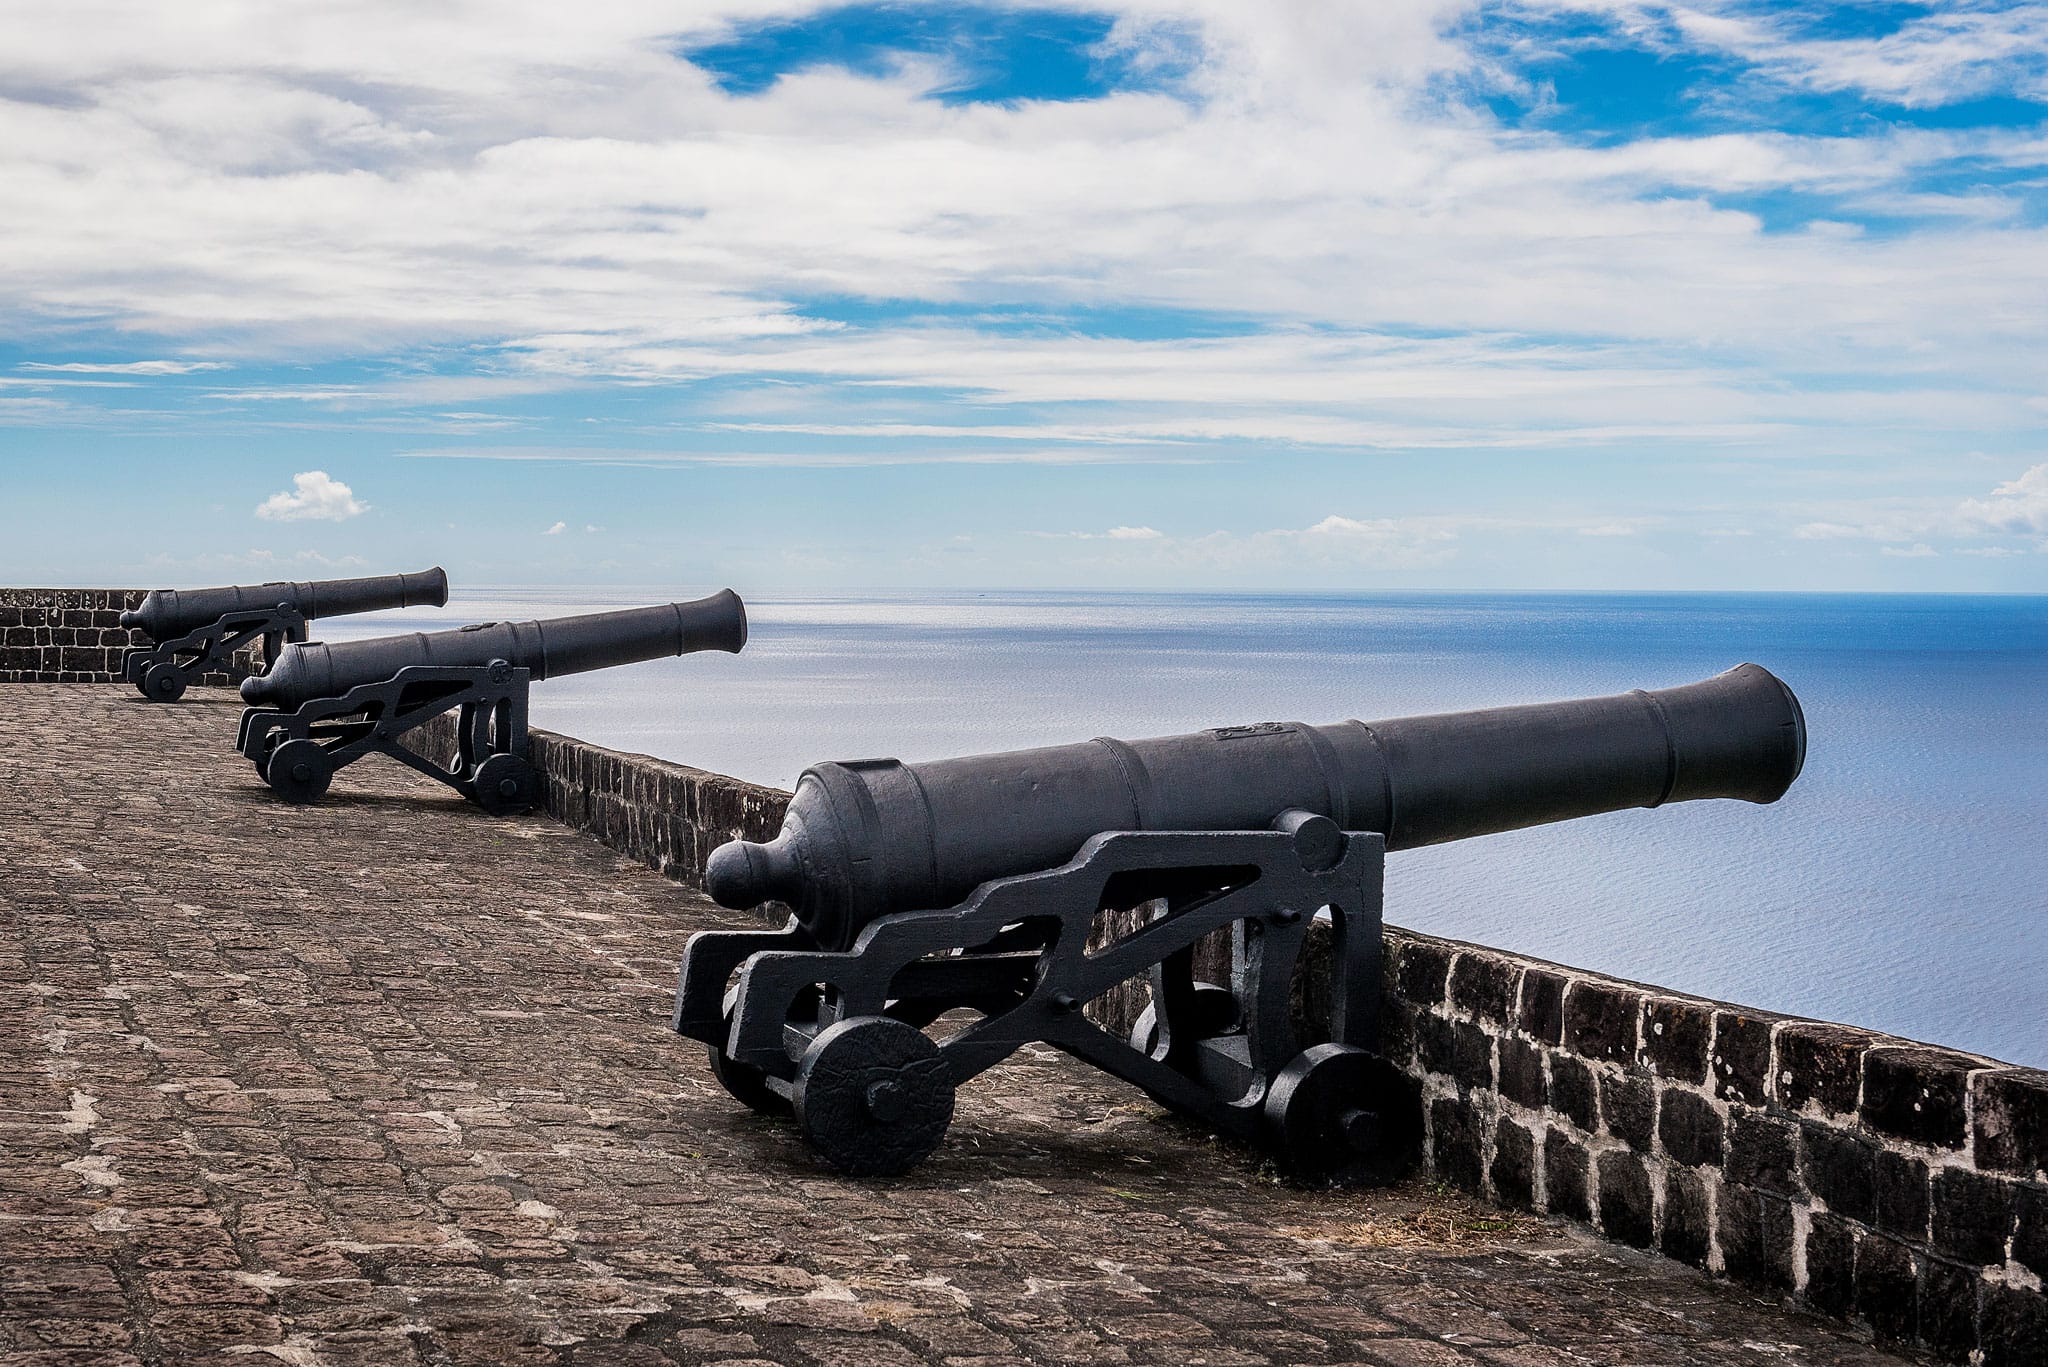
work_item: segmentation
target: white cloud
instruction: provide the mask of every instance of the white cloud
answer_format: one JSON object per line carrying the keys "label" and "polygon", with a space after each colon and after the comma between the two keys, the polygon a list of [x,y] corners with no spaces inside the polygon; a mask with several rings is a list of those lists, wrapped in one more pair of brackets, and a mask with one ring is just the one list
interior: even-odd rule
{"label": "white cloud", "polygon": [[1134,541],[1155,540],[1162,537],[1163,533],[1148,526],[1113,526],[1104,534],[1110,540]]}
{"label": "white cloud", "polygon": [[1976,529],[1995,534],[2032,535],[2048,536],[2048,463],[2035,465],[2013,480],[1998,486],[1987,498],[1965,500],[1958,511],[1966,523]]}
{"label": "white cloud", "polygon": [[1934,548],[1923,542],[1904,547],[1886,545],[1881,548],[1881,554],[1888,557],[1905,558],[1931,558],[1940,555]]}
{"label": "white cloud", "polygon": [[547,536],[555,536],[563,534],[567,528],[566,522],[557,520],[541,534]]}
{"label": "white cloud", "polygon": [[264,519],[286,521],[320,520],[339,521],[357,516],[366,511],[369,506],[357,500],[349,486],[332,478],[324,471],[315,470],[297,474],[293,477],[294,489],[273,494],[256,508],[255,515]]}

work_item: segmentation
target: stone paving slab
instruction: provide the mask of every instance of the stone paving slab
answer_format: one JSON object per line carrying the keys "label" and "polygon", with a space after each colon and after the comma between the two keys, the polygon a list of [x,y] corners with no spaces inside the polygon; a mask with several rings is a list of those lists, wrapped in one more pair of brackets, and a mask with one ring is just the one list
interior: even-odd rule
{"label": "stone paving slab", "polygon": [[0,1367],[67,1364],[743,1364],[1271,1363],[1474,1364],[1876,1364],[1900,1361],[1837,1329],[1561,1224],[1531,1224],[1416,1185],[1389,1193],[1304,1193],[1276,1184],[1252,1154],[1220,1144],[1064,1056],[1038,1051],[965,1087],[948,1144],[911,1178],[873,1185],[834,1180],[814,1169],[788,1127],[740,1111],[712,1082],[699,1049],[667,1031],[676,961],[688,933],[735,918],[545,817],[494,820],[423,779],[374,758],[344,772],[320,808],[282,806],[231,749],[238,703],[218,689],[158,708],[116,686],[0,685]]}

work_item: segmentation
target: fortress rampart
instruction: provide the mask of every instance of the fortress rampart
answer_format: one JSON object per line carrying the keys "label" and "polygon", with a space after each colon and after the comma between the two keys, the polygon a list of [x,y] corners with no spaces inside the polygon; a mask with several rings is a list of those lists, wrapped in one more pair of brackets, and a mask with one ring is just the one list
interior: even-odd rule
{"label": "fortress rampart", "polygon": [[[1881,1343],[1921,1346],[1952,1362],[2048,1363],[2048,1073],[1845,1026],[1720,1003],[1390,927],[1382,1024],[1384,1052],[1423,1084],[1426,1166],[1437,1179],[1513,1208],[1570,1217],[1621,1243],[1653,1251],[1871,1331]],[[699,887],[709,851],[730,838],[766,839],[778,828],[787,793],[538,730],[531,740],[545,812],[681,884]],[[109,682],[127,637],[114,619],[141,594],[117,590],[0,590],[0,682]],[[1313,1019],[1328,977],[1314,943],[1297,983],[1299,1014]],[[1090,1008],[1109,1028],[1125,1028],[1143,1000],[1141,991],[1099,1001]],[[446,717],[424,734],[429,750],[453,737]]]}

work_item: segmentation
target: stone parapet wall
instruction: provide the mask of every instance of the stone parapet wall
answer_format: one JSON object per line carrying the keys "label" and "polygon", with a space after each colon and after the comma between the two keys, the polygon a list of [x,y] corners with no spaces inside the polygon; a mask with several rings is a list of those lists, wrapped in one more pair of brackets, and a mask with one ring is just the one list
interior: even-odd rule
{"label": "stone parapet wall", "polygon": [[570,827],[589,832],[607,845],[688,886],[701,887],[705,863],[712,850],[734,838],[768,840],[779,827],[789,794],[721,775],[636,754],[621,753],[555,733],[532,730],[530,756],[541,776],[541,800],[546,812]]}
{"label": "stone parapet wall", "polygon": [[1607,1236],[1797,1300],[1818,1312],[1867,1325],[1881,1342],[1920,1345],[1948,1360],[2012,1364],[2048,1362],[2048,1073],[1855,1029],[1674,994],[1473,946],[1389,929],[1383,1045],[1391,1058],[1424,1083],[1428,1165],[1438,1178],[1512,1206],[1589,1222]]}
{"label": "stone parapet wall", "polygon": [[[146,636],[120,627],[120,612],[138,606],[147,591],[138,589],[34,589],[0,588],[0,682],[71,683],[118,683],[121,651],[149,644]],[[258,654],[253,646],[238,655],[235,669],[205,673],[198,682],[217,685],[237,683],[251,672]]]}

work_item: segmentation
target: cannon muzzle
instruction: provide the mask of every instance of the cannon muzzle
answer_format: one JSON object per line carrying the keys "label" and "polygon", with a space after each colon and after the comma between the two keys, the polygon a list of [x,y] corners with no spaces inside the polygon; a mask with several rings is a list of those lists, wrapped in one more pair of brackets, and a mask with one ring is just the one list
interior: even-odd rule
{"label": "cannon muzzle", "polygon": [[704,650],[740,652],[748,637],[743,601],[729,589],[699,600],[554,619],[513,623],[485,622],[449,631],[407,634],[345,642],[290,644],[267,675],[243,681],[240,692],[246,702],[263,707],[294,708],[312,699],[334,697],[354,687],[389,679],[408,666],[482,667],[500,659],[541,679]]}
{"label": "cannon muzzle", "polygon": [[1805,726],[1795,695],[1768,670],[1748,663],[1700,683],[1608,697],[1364,723],[1264,723],[1130,742],[1115,739],[910,765],[888,760],[820,764],[803,772],[778,837],[764,844],[736,841],[713,852],[705,887],[721,905],[743,909],[771,899],[788,903],[821,948],[843,948],[874,918],[894,911],[944,908],[991,879],[1060,866],[1098,832],[1261,830],[1289,810],[1327,817],[1344,830],[1382,833],[1388,850],[1401,850],[1627,808],[1720,797],[1768,804],[1783,794],[1801,770],[1805,751]]}
{"label": "cannon muzzle", "polygon": [[163,589],[149,592],[137,607],[121,613],[121,626],[142,631],[153,641],[162,642],[185,634],[235,612],[258,612],[283,607],[308,620],[410,606],[444,606],[449,593],[446,571],[438,567],[423,572],[338,580],[297,582],[279,581],[257,585],[185,590]]}

